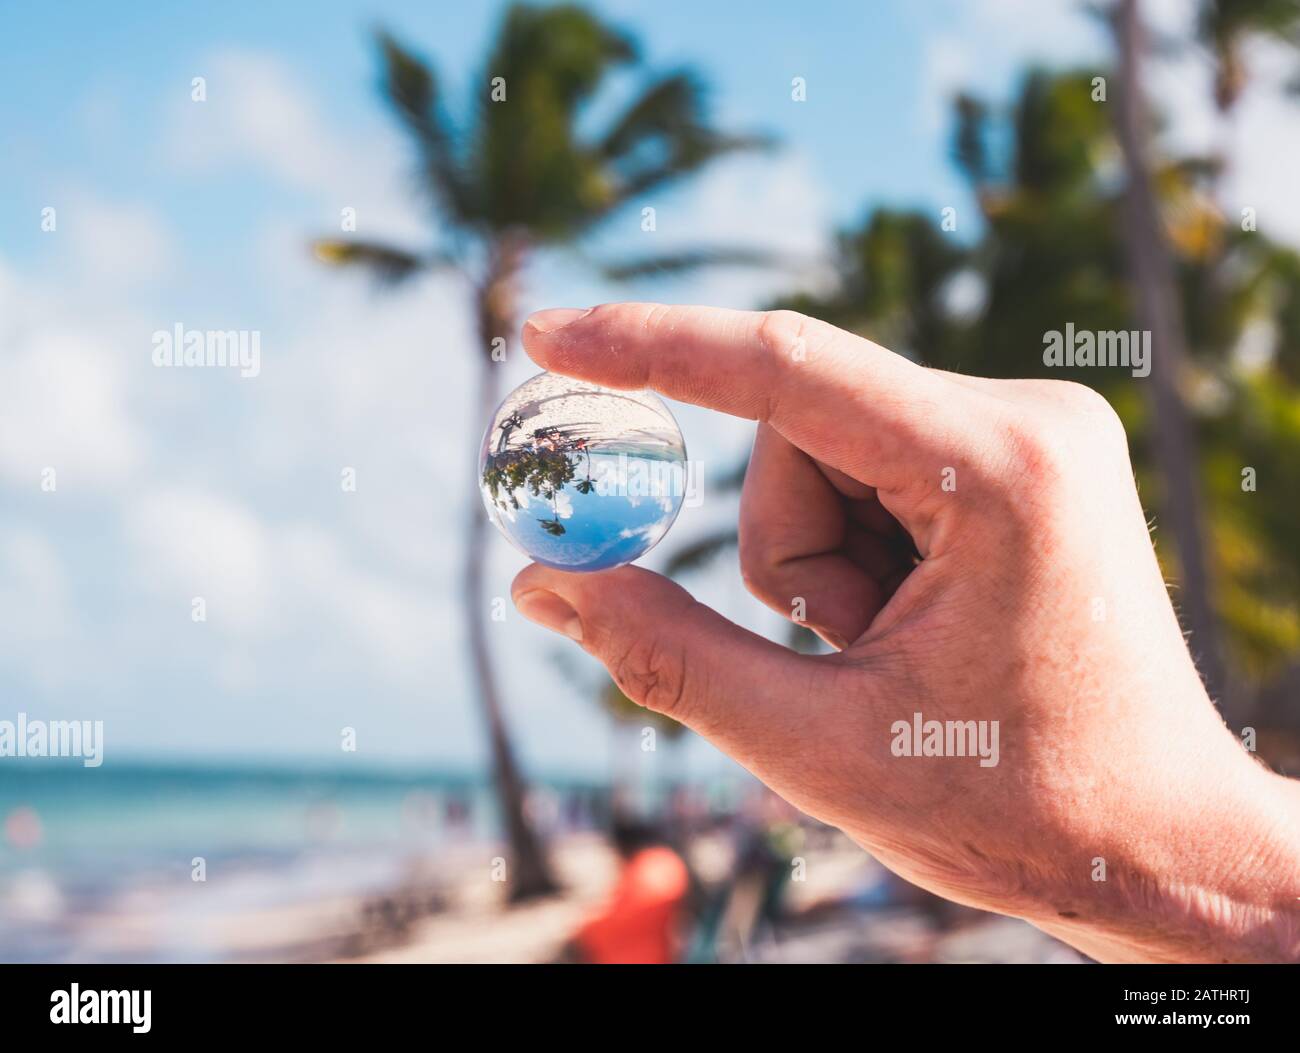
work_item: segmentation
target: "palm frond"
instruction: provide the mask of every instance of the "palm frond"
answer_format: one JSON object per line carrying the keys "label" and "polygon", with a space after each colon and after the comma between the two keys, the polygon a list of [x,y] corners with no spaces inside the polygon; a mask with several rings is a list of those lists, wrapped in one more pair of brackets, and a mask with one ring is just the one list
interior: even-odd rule
{"label": "palm frond", "polygon": [[652,726],[670,740],[676,740],[686,732],[685,726],[662,714],[649,710],[633,701],[623,692],[613,680],[608,680],[601,689],[599,698],[601,704],[614,719],[621,722]]}
{"label": "palm frond", "polygon": [[682,130],[699,126],[702,106],[703,88],[699,81],[689,73],[678,71],[662,77],[648,86],[614,123],[599,143],[598,152],[605,157],[614,160],[626,157],[651,137],[671,135]]}
{"label": "palm frond", "polygon": [[604,161],[582,142],[578,132],[583,107],[616,67],[636,57],[632,40],[575,4],[544,7],[515,3],[507,11],[482,71],[483,81],[500,84],[506,101],[495,101],[486,90],[481,93],[466,140],[465,160],[474,177],[474,222],[489,232],[526,231],[531,242],[564,242],[579,233],[608,210],[612,192]]}
{"label": "palm frond", "polygon": [[1200,7],[1197,20],[1197,32],[1202,41],[1216,48],[1233,45],[1249,34],[1269,35],[1294,44],[1300,25],[1300,0],[1206,0]]}
{"label": "palm frond", "polygon": [[954,137],[954,157],[959,167],[976,187],[982,186],[991,177],[989,152],[987,140],[989,120],[988,106],[980,100],[966,93],[958,95],[954,103],[958,128]]}
{"label": "palm frond", "polygon": [[619,184],[611,207],[697,170],[718,157],[731,152],[770,148],[774,141],[765,136],[723,134],[708,126],[704,84],[692,72],[674,71],[649,84],[614,123],[597,144],[596,153],[606,161]]}
{"label": "palm frond", "polygon": [[722,475],[711,483],[711,489],[720,492],[733,492],[738,491],[743,487],[749,464],[749,458],[747,454]]}
{"label": "palm frond", "polygon": [[391,34],[381,30],[377,36],[383,67],[381,86],[382,93],[417,146],[424,186],[449,213],[459,219],[467,214],[468,188],[457,162],[451,128],[443,112],[436,76],[431,67],[406,49]]}
{"label": "palm frond", "polygon": [[772,137],[760,135],[731,135],[703,129],[695,129],[689,133],[680,135],[667,145],[666,157],[659,161],[637,166],[633,172],[622,179],[618,191],[611,200],[610,210],[653,191],[659,190],[684,177],[695,173],[714,161],[734,153],[769,150],[775,148],[777,141]]}
{"label": "palm frond", "polygon": [[377,243],[350,240],[320,239],[312,242],[312,251],[318,260],[332,265],[365,267],[381,284],[392,286],[403,282],[420,272],[450,264],[449,258],[439,255],[422,255],[398,248]]}
{"label": "palm frond", "polygon": [[601,274],[610,280],[623,281],[638,278],[677,275],[712,266],[750,266],[759,267],[770,266],[777,262],[777,257],[770,253],[755,249],[733,248],[729,249],[717,248],[691,250],[664,255],[645,257],[600,265]]}
{"label": "palm frond", "polygon": [[509,8],[502,23],[487,65],[489,74],[504,77],[508,83],[544,85],[551,98],[571,114],[578,103],[596,90],[611,65],[630,62],[636,58],[636,45],[631,37],[604,22],[592,12],[577,4],[544,6],[516,3]]}
{"label": "palm frond", "polygon": [[725,551],[736,546],[738,539],[734,527],[701,538],[679,549],[671,556],[664,572],[671,577],[699,570]]}

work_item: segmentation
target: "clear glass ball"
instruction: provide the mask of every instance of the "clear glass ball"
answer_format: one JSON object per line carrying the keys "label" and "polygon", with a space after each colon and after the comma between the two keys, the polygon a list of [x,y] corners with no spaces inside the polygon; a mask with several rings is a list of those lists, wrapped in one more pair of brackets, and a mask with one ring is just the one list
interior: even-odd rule
{"label": "clear glass ball", "polygon": [[490,519],[513,545],[540,564],[568,571],[601,571],[634,561],[653,547],[667,532],[681,508],[688,484],[686,451],[681,431],[667,406],[653,392],[615,390],[545,372],[525,382],[504,399],[489,423],[482,444],[479,463],[480,490]]}

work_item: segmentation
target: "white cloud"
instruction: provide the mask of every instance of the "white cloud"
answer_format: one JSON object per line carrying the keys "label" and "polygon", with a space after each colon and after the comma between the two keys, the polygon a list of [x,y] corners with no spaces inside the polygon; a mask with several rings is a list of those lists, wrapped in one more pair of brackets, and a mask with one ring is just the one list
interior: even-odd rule
{"label": "white cloud", "polygon": [[961,5],[944,14],[917,4],[907,13],[919,21],[925,42],[923,74],[918,78],[917,113],[922,130],[934,137],[946,131],[953,97],[961,90],[995,96],[1008,90],[1010,78],[1018,75],[1028,64],[1065,65],[1106,59],[1109,54],[1107,32],[1100,19],[1089,14],[1082,3],[1041,0],[983,0],[979,3]]}
{"label": "white cloud", "polygon": [[1261,41],[1249,51],[1248,64],[1253,76],[1226,133],[1228,167],[1225,176],[1222,203],[1230,222],[1239,221],[1241,207],[1255,208],[1260,232],[1300,248],[1300,209],[1296,208],[1297,174],[1300,170],[1300,102],[1286,92],[1287,81],[1297,73],[1295,49]]}
{"label": "white cloud", "polygon": [[304,610],[323,607],[350,637],[354,636],[388,665],[380,667],[381,674],[407,680],[412,672],[428,673],[427,665],[435,648],[431,644],[445,641],[452,621],[444,603],[425,589],[414,588],[406,583],[365,572],[349,561],[339,541],[312,524],[298,524],[284,531],[277,550],[289,584],[298,592]]}
{"label": "white cloud", "polygon": [[75,189],[58,195],[58,236],[68,240],[76,259],[82,281],[116,289],[157,279],[167,274],[174,265],[175,255],[170,232],[154,208],[138,202],[111,202]]}
{"label": "white cloud", "polygon": [[963,12],[970,17],[981,41],[995,45],[999,51],[1018,63],[1028,60],[1059,62],[1076,61],[1082,54],[1093,53],[1108,33],[1101,18],[1090,12],[1087,6],[1074,0],[982,0],[979,4],[963,5]]}
{"label": "white cloud", "polygon": [[48,323],[49,328],[34,328],[17,339],[15,347],[0,359],[0,475],[17,486],[38,487],[43,469],[54,468],[59,491],[99,488],[117,484],[130,475],[142,458],[142,439],[125,408],[122,374],[109,350],[89,335]]}
{"label": "white cloud", "polygon": [[182,102],[176,116],[174,158],[180,164],[200,169],[234,161],[254,162],[290,186],[317,190],[323,172],[331,171],[348,160],[333,145],[316,109],[281,61],[266,55],[241,51],[225,51],[210,55],[201,65],[207,85],[207,100]]}
{"label": "white cloud", "polygon": [[923,89],[919,101],[923,126],[929,134],[938,134],[946,128],[951,109],[952,100],[956,93],[971,86],[971,75],[975,62],[971,44],[965,38],[949,35],[936,35],[926,39],[922,80]]}
{"label": "white cloud", "polygon": [[696,302],[739,307],[754,307],[777,295],[791,292],[792,284],[816,286],[827,281],[821,267],[833,234],[834,223],[824,187],[810,158],[796,151],[784,151],[774,156],[735,158],[707,170],[693,185],[680,210],[660,217],[655,243],[647,252],[715,246],[748,249],[769,253],[777,265],[766,269],[712,268],[691,276],[692,299]]}
{"label": "white cloud", "polygon": [[629,209],[601,229],[599,238],[583,248],[585,258],[611,262],[671,255],[676,252],[706,249],[742,249],[768,255],[768,266],[715,266],[657,280],[641,279],[636,285],[606,282],[593,271],[574,267],[572,257],[558,253],[542,258],[527,275],[529,307],[584,305],[653,295],[667,300],[748,309],[759,307],[778,295],[801,289],[825,289],[834,279],[827,269],[827,256],[836,225],[824,184],[810,158],[796,150],[783,150],[775,154],[738,156],[718,162],[692,181],[689,188],[670,189],[656,205],[656,230],[641,232],[639,211]]}
{"label": "white cloud", "polygon": [[319,200],[323,217],[338,225],[342,207],[356,209],[358,233],[372,237],[381,230],[390,236],[418,237],[424,232],[422,212],[412,199],[409,155],[394,128],[368,126],[360,131],[344,130],[321,109],[293,70],[275,56],[249,50],[229,49],[213,53],[200,63],[207,81],[207,102],[178,102],[164,148],[167,159],[181,171],[206,172],[231,168],[251,170]]}
{"label": "white cloud", "polygon": [[131,501],[124,505],[126,535],[135,546],[140,579],[187,611],[192,597],[203,597],[208,605],[208,622],[225,631],[238,635],[261,628],[268,610],[272,568],[268,533],[253,513],[236,502],[199,490],[163,490]]}
{"label": "white cloud", "polygon": [[57,686],[66,667],[75,620],[66,570],[53,544],[45,537],[28,527],[5,528],[0,534],[0,654],[25,667],[35,682],[45,687]]}
{"label": "white cloud", "polygon": [[245,504],[204,491],[172,489],[152,493],[124,507],[126,535],[133,547],[135,576],[180,617],[188,617],[192,597],[204,598],[208,624],[225,636],[255,647],[303,638],[360,644],[376,660],[375,673],[381,678],[403,681],[427,672],[431,640],[444,638],[450,621],[434,597],[388,575],[364,571],[348,556],[347,549],[357,538],[344,539],[311,522],[267,523]]}
{"label": "white cloud", "polygon": [[[1245,91],[1227,120],[1217,111],[1213,99],[1213,63],[1200,47],[1189,47],[1151,61],[1148,74],[1148,91],[1167,119],[1164,137],[1172,152],[1223,156],[1227,163],[1219,198],[1228,222],[1239,222],[1242,207],[1255,208],[1260,232],[1294,246],[1300,246],[1300,211],[1295,208],[1296,171],[1300,171],[1300,104],[1284,90],[1297,68],[1294,48],[1259,37],[1247,44],[1244,54],[1249,77]],[[1153,22],[1172,37],[1188,39],[1193,29],[1192,10],[1184,3],[1171,0],[1158,8]]]}

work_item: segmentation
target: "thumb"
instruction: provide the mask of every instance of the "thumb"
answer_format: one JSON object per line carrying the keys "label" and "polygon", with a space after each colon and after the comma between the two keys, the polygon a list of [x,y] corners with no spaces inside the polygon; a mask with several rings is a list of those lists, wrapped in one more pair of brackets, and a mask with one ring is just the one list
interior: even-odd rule
{"label": "thumb", "polygon": [[761,762],[772,748],[788,754],[794,738],[805,736],[812,708],[829,695],[830,656],[800,655],[731,623],[667,578],[630,565],[601,573],[566,573],[534,564],[522,571],[511,586],[515,604],[525,617],[575,640],[604,665],[623,692],[634,701],[690,727],[741,762]]}

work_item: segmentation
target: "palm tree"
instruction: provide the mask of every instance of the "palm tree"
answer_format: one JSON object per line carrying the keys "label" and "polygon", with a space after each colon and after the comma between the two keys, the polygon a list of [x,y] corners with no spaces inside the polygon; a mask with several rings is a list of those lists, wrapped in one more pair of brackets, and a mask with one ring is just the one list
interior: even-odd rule
{"label": "palm tree", "polygon": [[[1231,691],[1207,542],[1194,429],[1181,390],[1186,381],[1189,342],[1184,323],[1189,310],[1180,298],[1178,264],[1161,221],[1150,154],[1150,119],[1141,88],[1147,37],[1136,0],[1119,0],[1111,14],[1118,49],[1121,92],[1115,112],[1115,129],[1126,171],[1124,241],[1141,324],[1151,331],[1154,361],[1149,389],[1153,423],[1154,454],[1164,478],[1166,521],[1171,523],[1181,571],[1181,613],[1208,689],[1229,716],[1243,720],[1248,702],[1240,688]],[[1203,0],[1198,12],[1197,35],[1215,61],[1214,101],[1222,116],[1230,115],[1249,80],[1244,46],[1252,37],[1265,36],[1300,44],[1300,0]],[[1212,283],[1197,290],[1211,312],[1226,313],[1225,288]],[[1216,188],[1228,161],[1226,149],[1209,167],[1212,187]]]}
{"label": "palm tree", "polygon": [[1166,518],[1174,534],[1181,574],[1181,613],[1209,693],[1226,707],[1228,684],[1208,562],[1194,435],[1180,387],[1186,371],[1187,343],[1176,266],[1162,222],[1151,173],[1150,122],[1142,89],[1144,34],[1136,0],[1120,0],[1112,16],[1119,53],[1120,96],[1115,111],[1115,128],[1126,172],[1124,241],[1141,326],[1151,333],[1153,359],[1149,386],[1155,455],[1164,477]]}
{"label": "palm tree", "polygon": [[[611,123],[591,134],[580,131],[589,104],[614,68],[636,62],[634,42],[577,6],[538,7],[517,3],[507,10],[489,53],[471,112],[454,121],[446,111],[435,70],[385,32],[379,35],[383,94],[414,147],[418,177],[436,220],[432,247],[417,250],[354,239],[318,241],[314,251],[327,263],[362,266],[389,286],[438,268],[458,270],[472,289],[478,338],[478,419],[488,420],[502,394],[493,344],[518,326],[518,285],[523,272],[539,251],[573,243],[624,208],[700,169],[723,154],[761,144],[760,139],[723,135],[708,124],[702,83],[686,70],[653,77]],[[475,502],[467,521],[462,589],[474,678],[489,734],[497,796],[511,852],[510,899],[516,901],[550,892],[555,886],[544,852],[524,812],[524,787],[506,727],[482,612],[486,539],[484,516]],[[613,277],[682,270],[712,263],[753,262],[754,254],[705,248],[660,258],[622,261],[605,269]]]}
{"label": "palm tree", "polygon": [[[837,287],[823,295],[790,297],[778,303],[870,335],[937,367],[994,376],[1062,376],[1099,387],[1126,420],[1143,497],[1165,497],[1156,541],[1162,564],[1174,575],[1186,543],[1179,535],[1178,513],[1166,497],[1173,484],[1161,455],[1152,376],[1135,382],[1123,371],[1049,369],[1037,358],[1043,333],[1071,319],[1081,331],[1137,329],[1140,304],[1125,272],[1127,188],[1111,174],[1117,136],[1109,107],[1087,103],[1095,69],[1060,72],[1027,71],[1012,106],[1002,109],[968,97],[957,100],[955,152],[981,210],[984,228],[977,239],[963,244],[940,232],[937,214],[876,210],[840,237],[832,269],[841,277]],[[1197,527],[1217,572],[1213,618],[1232,647],[1232,718],[1273,719],[1261,702],[1253,715],[1244,709],[1256,688],[1270,688],[1290,665],[1289,683],[1300,683],[1300,553],[1293,541],[1300,506],[1300,255],[1262,233],[1245,233],[1223,218],[1203,189],[1208,166],[1202,158],[1151,153],[1150,176],[1174,268],[1179,324],[1187,347],[1186,377],[1196,401],[1177,408],[1196,432],[1195,456],[1186,448],[1204,526]],[[1268,364],[1243,367],[1232,351],[1261,321],[1276,339]],[[980,293],[954,314],[951,291],[959,278]],[[1244,495],[1243,466],[1269,482]],[[1181,615],[1189,628],[1187,589],[1179,589]],[[1196,630],[1191,645],[1200,648],[1203,634]]]}

